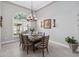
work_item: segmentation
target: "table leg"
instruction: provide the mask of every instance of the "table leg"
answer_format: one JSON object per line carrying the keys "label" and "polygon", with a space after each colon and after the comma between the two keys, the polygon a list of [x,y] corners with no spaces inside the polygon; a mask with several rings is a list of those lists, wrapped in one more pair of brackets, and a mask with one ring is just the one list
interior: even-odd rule
{"label": "table leg", "polygon": [[33,43],[33,52],[35,52],[35,45]]}

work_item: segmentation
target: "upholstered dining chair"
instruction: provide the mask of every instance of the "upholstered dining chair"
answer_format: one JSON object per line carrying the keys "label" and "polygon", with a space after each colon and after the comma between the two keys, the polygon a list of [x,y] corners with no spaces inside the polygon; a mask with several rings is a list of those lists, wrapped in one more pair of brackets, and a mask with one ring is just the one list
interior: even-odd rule
{"label": "upholstered dining chair", "polygon": [[43,58],[44,56],[44,50],[46,49],[48,53],[48,48],[49,36],[44,36],[41,38],[41,42],[35,46],[37,47],[37,48],[42,50]]}

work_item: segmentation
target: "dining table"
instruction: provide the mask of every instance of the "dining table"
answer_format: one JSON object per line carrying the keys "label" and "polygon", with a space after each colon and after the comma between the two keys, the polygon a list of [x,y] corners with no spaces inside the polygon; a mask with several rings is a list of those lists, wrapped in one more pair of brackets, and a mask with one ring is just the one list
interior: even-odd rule
{"label": "dining table", "polygon": [[40,39],[44,36],[32,34],[23,34],[24,36],[28,36],[28,40],[31,44],[32,43],[33,48],[33,52],[35,52],[35,47],[36,49],[35,44],[39,43],[42,39]]}

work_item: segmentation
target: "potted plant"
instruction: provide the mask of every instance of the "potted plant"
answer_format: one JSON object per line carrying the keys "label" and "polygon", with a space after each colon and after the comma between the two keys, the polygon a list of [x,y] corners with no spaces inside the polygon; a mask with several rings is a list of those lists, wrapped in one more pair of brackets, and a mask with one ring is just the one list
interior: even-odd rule
{"label": "potted plant", "polygon": [[71,37],[69,37],[69,36],[65,38],[65,40],[69,45],[73,52],[75,52],[78,47],[78,43],[77,40],[75,40],[73,36]]}
{"label": "potted plant", "polygon": [[35,30],[34,28],[30,28],[31,34],[32,35]]}

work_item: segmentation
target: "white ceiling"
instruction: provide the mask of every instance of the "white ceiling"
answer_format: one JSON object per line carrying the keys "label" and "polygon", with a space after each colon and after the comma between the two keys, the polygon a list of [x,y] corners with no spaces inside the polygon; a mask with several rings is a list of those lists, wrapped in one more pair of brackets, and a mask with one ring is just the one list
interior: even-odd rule
{"label": "white ceiling", "polygon": [[[32,1],[33,10],[35,10],[35,11],[40,9],[41,8],[42,8],[47,5],[51,3],[53,1]],[[10,2],[24,7],[27,8],[31,9],[31,1],[10,1]]]}

